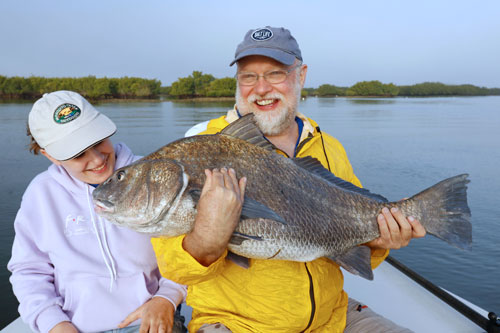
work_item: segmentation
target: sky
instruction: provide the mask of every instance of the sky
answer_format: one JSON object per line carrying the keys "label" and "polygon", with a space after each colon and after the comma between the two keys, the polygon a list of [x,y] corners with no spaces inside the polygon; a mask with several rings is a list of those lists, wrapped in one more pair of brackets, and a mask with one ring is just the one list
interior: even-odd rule
{"label": "sky", "polygon": [[235,67],[229,67],[236,48],[248,30],[268,25],[288,28],[299,43],[305,63],[308,67],[306,87],[317,87],[323,84],[351,86],[357,82],[374,80],[399,85],[408,85],[425,82],[441,82],[447,84],[472,84],[491,88],[500,86],[500,1],[424,0],[415,1],[395,0],[306,1],[286,0],[249,1],[225,0],[142,1],[118,0],[0,0],[0,75],[11,76],[78,77],[93,75],[97,77],[117,77],[132,76],[160,80],[165,87],[179,78],[189,76],[194,69],[219,78],[235,75]]}

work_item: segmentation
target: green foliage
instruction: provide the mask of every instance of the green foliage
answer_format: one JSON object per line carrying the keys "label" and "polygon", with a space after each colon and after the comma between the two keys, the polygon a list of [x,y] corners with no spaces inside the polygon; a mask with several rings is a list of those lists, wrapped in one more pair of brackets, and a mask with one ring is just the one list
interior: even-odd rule
{"label": "green foliage", "polygon": [[379,81],[361,81],[349,88],[342,88],[327,84],[323,84],[313,92],[310,92],[312,88],[308,88],[308,94],[316,95],[321,97],[332,96],[377,96],[382,97],[405,96],[474,96],[500,95],[500,88],[492,88],[478,87],[470,84],[460,85],[447,85],[437,82],[428,82],[417,84],[410,86],[397,86],[393,84],[384,84]]}
{"label": "green foliage", "polygon": [[[156,98],[161,95],[177,98],[210,97],[234,97],[236,88],[236,79],[231,77],[216,79],[212,74],[204,74],[200,71],[194,71],[188,77],[180,78],[168,87],[161,87],[161,81],[133,77],[111,78],[98,78],[91,76],[76,78],[67,77],[63,78],[48,78],[32,76],[27,78],[16,76],[12,77],[0,76],[0,99],[35,99],[41,97],[44,93],[59,90],[70,90],[78,92],[84,96],[91,99],[128,98]],[[301,97],[312,96],[378,96],[382,97],[403,96],[475,96],[500,95],[500,88],[492,88],[478,87],[470,84],[458,85],[447,85],[437,82],[426,82],[414,85],[398,86],[391,84],[384,84],[379,81],[361,81],[349,88],[339,87],[325,83],[317,88],[304,88],[301,92]]]}
{"label": "green foliage", "polygon": [[316,89],[314,88],[303,88],[301,92],[301,96],[304,97],[311,96],[315,96],[316,94]]}
{"label": "green foliage", "polygon": [[200,71],[193,71],[191,76],[180,78],[172,84],[171,89],[168,95],[178,98],[189,98],[196,97],[207,96],[208,89],[211,82],[215,80],[213,76],[209,74],[204,74]]}
{"label": "green foliage", "polygon": [[201,71],[193,71],[192,75],[194,82],[194,95],[197,96],[206,96],[208,88],[211,82],[215,80],[214,76],[210,74],[204,74],[203,75]]}
{"label": "green foliage", "polygon": [[346,89],[344,88],[337,87],[333,85],[327,84],[323,84],[317,89],[316,89],[315,93],[316,95],[321,97],[332,96],[345,96],[346,94]]}
{"label": "green foliage", "polygon": [[182,98],[193,97],[195,93],[195,89],[194,82],[193,78],[190,76],[191,77],[184,78],[180,78],[172,84],[170,92],[170,95],[175,97]]}
{"label": "green foliage", "polygon": [[167,96],[171,94],[170,93],[172,87],[170,86],[163,86],[159,88],[161,89],[160,90],[159,94],[163,96]]}
{"label": "green foliage", "polygon": [[384,84],[379,81],[363,81],[357,83],[347,90],[346,93],[347,96],[381,96],[390,97],[397,96],[399,92],[399,88],[392,83],[388,84]]}
{"label": "green foliage", "polygon": [[426,82],[417,84],[410,86],[401,86],[400,89],[399,96],[477,96],[496,95],[500,95],[500,88],[492,88],[478,87],[470,84],[458,85],[447,85],[437,82]]}
{"label": "green foliage", "polygon": [[94,76],[90,76],[79,78],[46,78],[33,76],[28,78],[18,77],[8,77],[0,76],[0,98],[5,99],[35,99],[41,97],[44,93],[59,90],[68,90],[75,91],[88,98],[93,99],[120,98],[153,98],[157,97],[160,91],[161,82],[157,80],[125,77],[121,78],[97,78]]}
{"label": "green foliage", "polygon": [[236,79],[231,77],[227,77],[220,79],[216,79],[210,83],[209,87],[208,87],[206,96],[213,97],[234,97],[236,90]]}

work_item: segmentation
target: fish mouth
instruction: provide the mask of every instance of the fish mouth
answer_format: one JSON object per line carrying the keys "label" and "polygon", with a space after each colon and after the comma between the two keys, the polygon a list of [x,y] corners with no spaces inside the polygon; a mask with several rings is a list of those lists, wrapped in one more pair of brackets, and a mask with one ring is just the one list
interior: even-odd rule
{"label": "fish mouth", "polygon": [[94,204],[95,210],[97,213],[113,213],[115,209],[115,205],[111,202],[107,200],[94,200]]}

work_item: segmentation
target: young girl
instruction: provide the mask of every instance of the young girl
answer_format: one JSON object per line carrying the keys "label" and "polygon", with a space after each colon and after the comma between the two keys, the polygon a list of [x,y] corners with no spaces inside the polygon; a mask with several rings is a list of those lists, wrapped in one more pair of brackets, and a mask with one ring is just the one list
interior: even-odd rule
{"label": "young girl", "polygon": [[116,132],[116,125],[77,93],[68,91],[58,91],[45,95],[35,102],[29,115],[28,132],[31,138],[30,150],[36,154],[40,153],[52,162],[51,166],[32,180],[23,196],[22,202],[14,224],[16,233],[8,269],[12,272],[11,281],[14,292],[20,303],[19,311],[23,320],[36,332],[95,332],[121,328],[125,332],[153,332],[171,332],[176,307],[182,302],[186,294],[185,287],[161,277],[157,265],[149,237],[111,224],[95,215],[92,201],[92,190],[99,184],[103,182],[117,169],[138,159],[123,143],[113,146],[109,138]]}

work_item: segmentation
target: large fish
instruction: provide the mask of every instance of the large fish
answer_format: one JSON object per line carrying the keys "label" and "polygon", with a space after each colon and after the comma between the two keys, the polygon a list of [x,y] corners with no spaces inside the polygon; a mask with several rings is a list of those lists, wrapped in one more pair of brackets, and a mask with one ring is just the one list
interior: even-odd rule
{"label": "large fish", "polygon": [[275,147],[266,140],[255,124],[252,115],[248,115],[229,125],[219,134],[188,137],[171,143],[131,165],[117,170],[108,180],[94,190],[93,197],[97,212],[111,222],[142,232],[159,236],[176,236],[190,232],[194,224],[197,204],[205,178],[204,170],[225,167],[235,169],[239,178],[245,175],[248,179],[241,219],[228,246],[229,250],[240,257],[266,259],[277,259],[307,262],[323,256],[330,258],[349,271],[369,279],[373,278],[370,263],[370,251],[367,246],[359,246],[380,236],[376,217],[383,207],[398,207],[404,214],[413,216],[420,220],[427,232],[436,236],[459,248],[468,249],[472,245],[470,211],[467,204],[466,192],[468,180],[466,174],[447,179],[403,201],[388,202],[385,198],[337,178],[327,170],[314,158],[287,158],[275,152]]}

